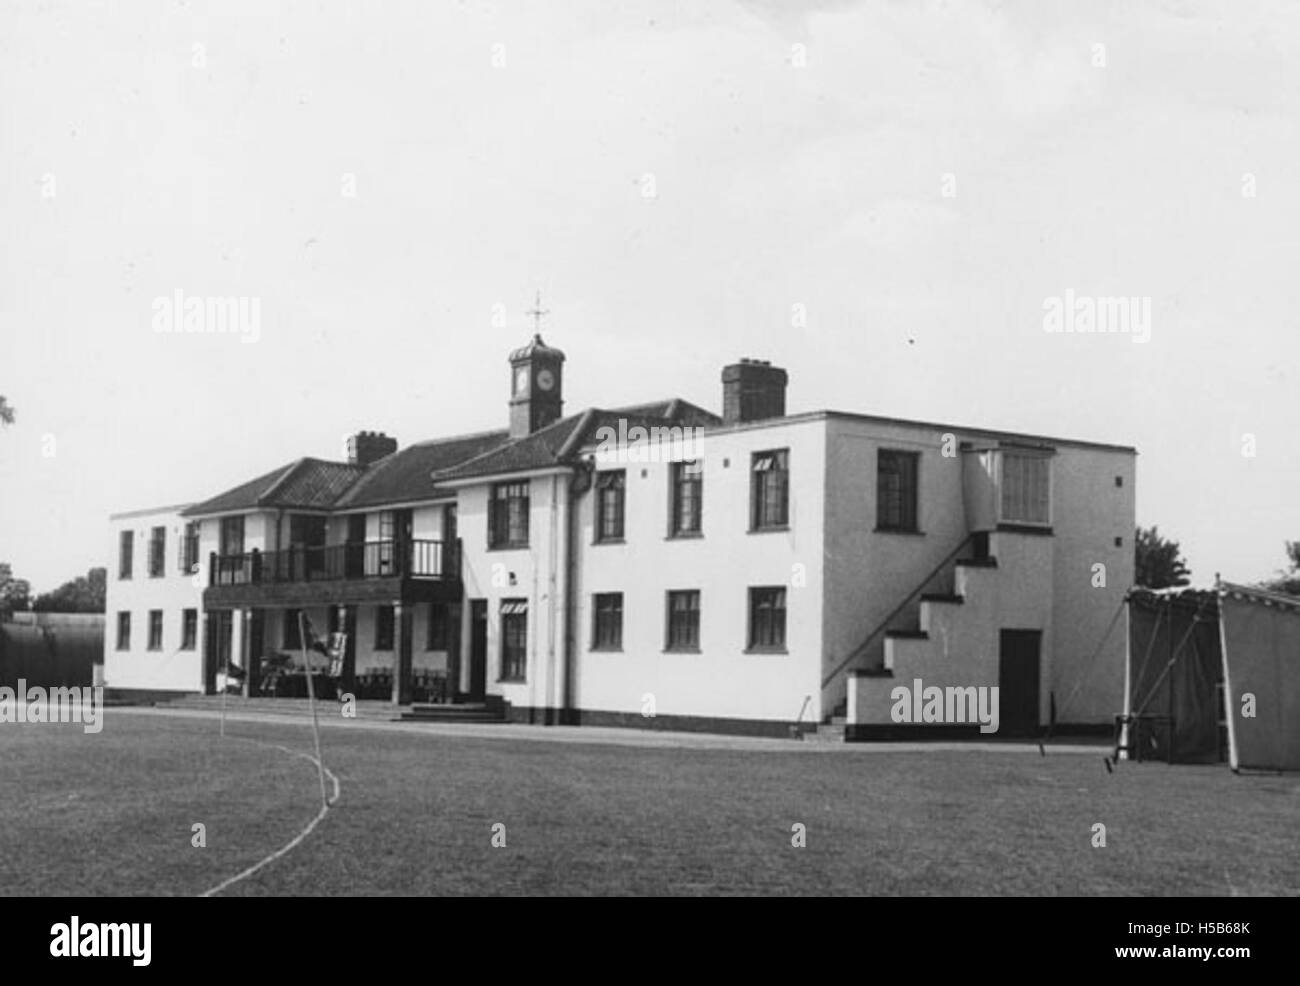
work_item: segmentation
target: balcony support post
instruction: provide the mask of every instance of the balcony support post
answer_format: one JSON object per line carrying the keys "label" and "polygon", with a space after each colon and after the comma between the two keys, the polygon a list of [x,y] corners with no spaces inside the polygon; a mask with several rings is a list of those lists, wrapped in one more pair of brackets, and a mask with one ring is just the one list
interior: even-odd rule
{"label": "balcony support post", "polygon": [[412,603],[406,603],[399,599],[393,602],[394,617],[395,643],[392,701],[396,705],[407,705],[411,703],[412,651]]}

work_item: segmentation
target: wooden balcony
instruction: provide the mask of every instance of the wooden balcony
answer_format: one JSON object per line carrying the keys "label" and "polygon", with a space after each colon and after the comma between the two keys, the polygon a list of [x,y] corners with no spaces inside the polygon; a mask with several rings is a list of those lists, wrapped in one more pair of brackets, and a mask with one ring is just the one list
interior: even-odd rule
{"label": "wooden balcony", "polygon": [[246,606],[297,606],[328,603],[351,603],[458,599],[460,594],[460,542],[412,539],[315,546],[294,546],[286,550],[219,555],[214,553],[209,556],[209,584],[203,599],[206,608],[232,608]]}

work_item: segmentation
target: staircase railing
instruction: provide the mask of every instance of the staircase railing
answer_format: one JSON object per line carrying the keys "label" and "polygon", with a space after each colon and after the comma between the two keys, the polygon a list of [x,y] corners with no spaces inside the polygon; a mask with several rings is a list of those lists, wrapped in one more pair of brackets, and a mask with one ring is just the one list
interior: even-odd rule
{"label": "staircase railing", "polygon": [[885,631],[889,625],[910,603],[914,598],[922,593],[927,585],[969,545],[975,535],[968,534],[903,599],[877,624],[860,645],[855,648],[824,677],[821,684],[824,688],[848,665],[862,656],[874,643],[881,633]]}

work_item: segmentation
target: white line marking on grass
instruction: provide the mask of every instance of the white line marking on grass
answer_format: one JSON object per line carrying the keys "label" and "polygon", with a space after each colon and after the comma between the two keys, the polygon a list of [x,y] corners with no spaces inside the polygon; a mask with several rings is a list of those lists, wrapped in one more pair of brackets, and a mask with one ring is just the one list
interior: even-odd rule
{"label": "white line marking on grass", "polygon": [[[337,776],[327,768],[323,768],[333,785],[333,795],[304,829],[292,840],[280,849],[264,858],[250,867],[201,894],[200,897],[211,897],[223,891],[234,884],[252,875],[264,867],[282,857],[304,841],[327,815],[330,808],[340,799],[340,785]],[[315,757],[283,746],[242,737],[230,737],[236,739],[241,739],[278,749],[292,756],[307,760],[314,765],[320,765]]]}

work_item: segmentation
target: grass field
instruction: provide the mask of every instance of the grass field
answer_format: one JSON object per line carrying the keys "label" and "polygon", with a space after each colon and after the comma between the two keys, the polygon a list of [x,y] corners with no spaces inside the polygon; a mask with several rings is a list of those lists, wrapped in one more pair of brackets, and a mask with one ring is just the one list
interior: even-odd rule
{"label": "grass field", "polygon": [[[519,739],[486,739],[467,726],[455,736],[354,726],[324,730],[325,762],[341,780],[341,799],[296,849],[225,892],[232,895],[314,894],[1296,894],[1300,887],[1300,777],[1235,777],[1226,768],[1127,764],[1108,775],[1098,755],[832,749],[701,749],[536,741],[522,726]],[[198,894],[289,843],[317,813],[320,791],[313,764],[264,744],[311,752],[308,725],[235,722],[222,742],[213,719],[148,716],[112,712],[102,733],[88,736],[77,726],[0,726],[0,895]],[[193,824],[206,825],[207,848],[191,847]],[[1106,848],[1092,848],[1092,825],[1106,825]],[[806,825],[806,849],[791,846],[794,824]],[[505,825],[505,847],[492,847],[492,826]]]}

